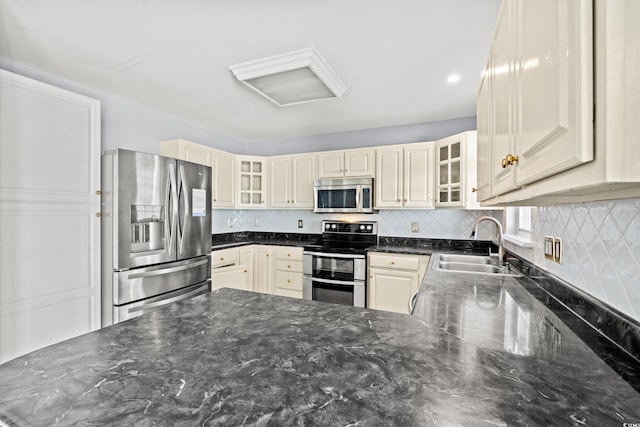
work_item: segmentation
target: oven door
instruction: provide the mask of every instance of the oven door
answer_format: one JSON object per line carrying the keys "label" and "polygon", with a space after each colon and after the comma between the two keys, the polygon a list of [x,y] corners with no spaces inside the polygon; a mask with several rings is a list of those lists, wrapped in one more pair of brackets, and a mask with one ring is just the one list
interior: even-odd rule
{"label": "oven door", "polygon": [[358,307],[365,307],[365,281],[357,281],[349,282],[334,280],[316,278],[309,276],[304,276],[303,281],[303,298],[309,300],[353,306]]}
{"label": "oven door", "polygon": [[303,274],[317,278],[347,282],[358,281],[364,281],[366,277],[366,260],[364,254],[345,254],[305,251],[303,254]]}

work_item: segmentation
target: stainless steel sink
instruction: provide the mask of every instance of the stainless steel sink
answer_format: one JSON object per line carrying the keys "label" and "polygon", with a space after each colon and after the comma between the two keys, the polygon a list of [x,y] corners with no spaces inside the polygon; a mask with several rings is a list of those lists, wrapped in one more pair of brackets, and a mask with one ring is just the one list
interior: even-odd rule
{"label": "stainless steel sink", "polygon": [[438,254],[438,262],[454,263],[477,264],[482,264],[486,265],[491,264],[494,262],[491,257],[485,256],[467,255],[449,254]]}
{"label": "stainless steel sink", "polygon": [[500,276],[521,277],[522,275],[508,266],[509,265],[501,266],[497,265],[495,260],[488,256],[465,255],[449,254],[437,254],[432,268],[436,270],[452,272],[478,274]]}

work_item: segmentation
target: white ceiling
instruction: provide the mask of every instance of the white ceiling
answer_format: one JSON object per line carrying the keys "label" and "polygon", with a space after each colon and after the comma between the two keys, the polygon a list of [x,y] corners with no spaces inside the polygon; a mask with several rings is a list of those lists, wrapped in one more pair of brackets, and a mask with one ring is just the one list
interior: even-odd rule
{"label": "white ceiling", "polygon": [[[0,56],[13,61],[132,100],[244,141],[292,137],[434,121],[474,116],[476,94],[493,32],[500,0],[137,0],[0,0]],[[348,88],[344,97],[285,107],[279,107],[237,82],[229,71],[229,66],[246,61],[288,52],[314,45],[327,60]],[[445,78],[454,72],[462,77],[457,84],[448,84]]]}

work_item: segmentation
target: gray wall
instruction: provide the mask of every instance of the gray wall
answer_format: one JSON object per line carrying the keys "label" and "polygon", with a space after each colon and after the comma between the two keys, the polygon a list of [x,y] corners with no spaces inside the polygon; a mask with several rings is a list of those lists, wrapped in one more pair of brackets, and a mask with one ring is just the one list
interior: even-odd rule
{"label": "gray wall", "polygon": [[102,147],[104,151],[116,148],[123,148],[153,153],[159,153],[159,141],[168,139],[181,138],[237,154],[271,155],[295,153],[426,141],[430,141],[464,131],[475,129],[475,117],[443,121],[329,134],[278,140],[266,140],[247,143],[195,124],[114,95],[0,58],[0,68],[10,71],[100,100],[102,105]]}

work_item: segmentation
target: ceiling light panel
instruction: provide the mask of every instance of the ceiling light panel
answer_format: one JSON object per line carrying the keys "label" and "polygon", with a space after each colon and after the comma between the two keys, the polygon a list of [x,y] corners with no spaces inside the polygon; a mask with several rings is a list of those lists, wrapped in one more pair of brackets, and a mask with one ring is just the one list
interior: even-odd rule
{"label": "ceiling light panel", "polygon": [[231,66],[230,70],[238,80],[278,105],[283,106],[342,96],[347,88],[315,48],[311,47],[289,53],[247,62]]}

